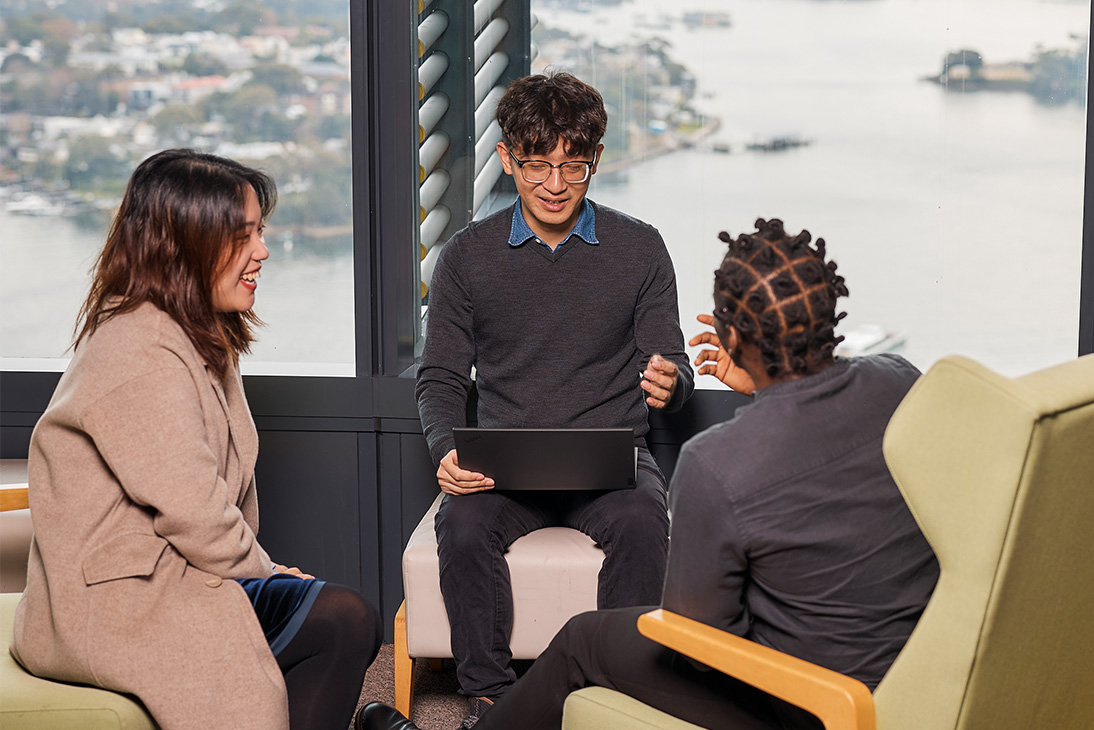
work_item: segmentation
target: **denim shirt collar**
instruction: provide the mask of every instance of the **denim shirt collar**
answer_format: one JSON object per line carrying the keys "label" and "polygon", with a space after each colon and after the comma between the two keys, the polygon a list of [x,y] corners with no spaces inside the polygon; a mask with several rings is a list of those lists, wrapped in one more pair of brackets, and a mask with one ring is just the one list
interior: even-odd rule
{"label": "denim shirt collar", "polygon": [[[595,230],[595,211],[590,201],[586,197],[582,202],[581,210],[577,221],[572,231],[559,245],[566,243],[575,235],[587,243],[595,245],[599,244]],[[516,247],[521,245],[530,239],[537,240],[540,244],[545,246],[531,229],[523,216],[521,201],[518,199],[514,207],[510,234],[508,242],[510,246]]]}

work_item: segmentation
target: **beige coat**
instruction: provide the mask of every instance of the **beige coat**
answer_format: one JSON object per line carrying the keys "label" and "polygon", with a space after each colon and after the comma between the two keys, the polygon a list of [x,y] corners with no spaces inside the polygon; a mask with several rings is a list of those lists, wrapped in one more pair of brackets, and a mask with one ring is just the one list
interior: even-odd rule
{"label": "beige coat", "polygon": [[34,432],[29,455],[29,496],[34,533],[26,589],[15,615],[13,655],[34,674],[129,692],[139,697],[164,730],[225,728],[288,729],[285,683],[246,595],[234,578],[270,576],[272,562],[256,540],[258,517],[253,471],[258,451],[257,433],[236,370],[223,387],[173,320],[155,307],[148,305],[108,321],[79,346]]}

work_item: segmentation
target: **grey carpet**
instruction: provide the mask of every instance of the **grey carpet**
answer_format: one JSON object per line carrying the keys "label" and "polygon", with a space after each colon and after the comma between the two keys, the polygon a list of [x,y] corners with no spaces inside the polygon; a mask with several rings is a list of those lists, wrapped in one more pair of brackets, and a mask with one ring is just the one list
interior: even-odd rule
{"label": "grey carpet", "polygon": [[[450,659],[444,661],[441,672],[433,673],[427,660],[417,658],[414,662],[414,694],[412,704],[412,720],[422,730],[456,730],[467,712],[466,699],[457,694],[458,685],[453,664]],[[394,648],[392,644],[384,644],[372,666],[367,671],[362,691],[360,704],[377,701],[394,707]]]}

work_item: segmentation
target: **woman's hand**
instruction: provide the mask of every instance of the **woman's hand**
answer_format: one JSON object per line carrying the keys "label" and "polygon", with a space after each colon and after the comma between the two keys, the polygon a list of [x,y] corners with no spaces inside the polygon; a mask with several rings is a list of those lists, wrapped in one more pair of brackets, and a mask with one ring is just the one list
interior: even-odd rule
{"label": "woman's hand", "polygon": [[273,566],[275,573],[278,573],[291,575],[305,579],[314,579],[314,576],[309,574],[303,573],[298,567],[287,567],[287,566],[275,563]]}
{"label": "woman's hand", "polygon": [[708,345],[716,347],[716,350],[706,349],[701,350],[693,363],[698,367],[697,373],[703,375],[713,375],[735,391],[751,396],[756,388],[751,376],[734,362],[732,358],[722,345],[717,335],[713,330],[714,320],[713,316],[708,314],[699,314],[696,319],[701,323],[713,329],[700,333],[689,341],[690,346]]}

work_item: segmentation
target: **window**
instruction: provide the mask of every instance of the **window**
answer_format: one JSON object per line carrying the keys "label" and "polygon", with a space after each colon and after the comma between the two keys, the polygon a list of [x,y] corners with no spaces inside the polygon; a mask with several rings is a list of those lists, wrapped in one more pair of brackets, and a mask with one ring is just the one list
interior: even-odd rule
{"label": "window", "polygon": [[264,271],[256,312],[268,323],[243,367],[245,374],[355,375],[348,2],[344,0],[278,0],[256,6],[242,1],[127,4],[118,7],[30,0],[5,9],[0,68],[0,142],[3,152],[0,195],[0,357],[6,370],[63,370],[77,312],[88,287],[88,273],[130,172],[144,157],[162,148],[184,146],[223,155],[266,170],[278,183],[281,202],[266,228],[271,257]]}
{"label": "window", "polygon": [[[601,90],[610,111],[606,151],[589,193],[591,199],[639,216],[661,229],[676,265],[685,340],[700,329],[694,315],[711,311],[710,277],[725,251],[716,234],[749,232],[756,217],[781,217],[791,232],[804,228],[825,239],[851,290],[840,332],[846,335],[845,352],[896,350],[924,369],[944,354],[963,353],[1011,376],[1074,357],[1078,338],[1086,131],[1085,101],[1090,3],[1023,0],[878,0],[871,2],[701,0],[675,5],[652,0],[532,0],[534,73],[550,66],[572,71]],[[700,386],[713,387],[712,378],[699,378]]]}

